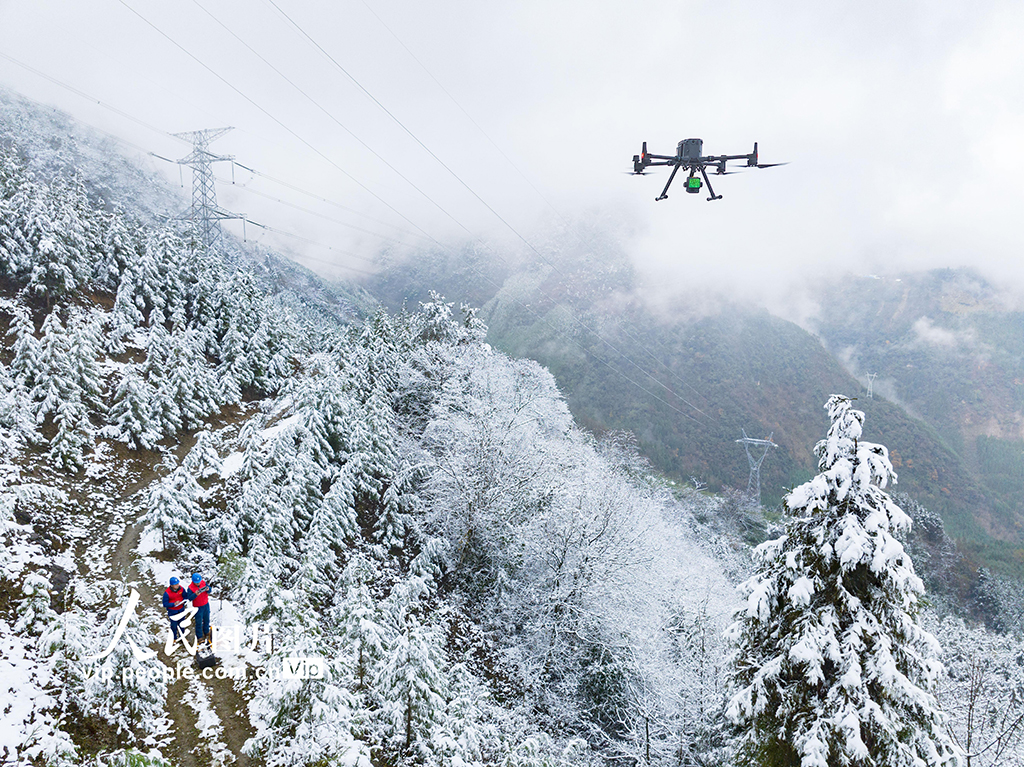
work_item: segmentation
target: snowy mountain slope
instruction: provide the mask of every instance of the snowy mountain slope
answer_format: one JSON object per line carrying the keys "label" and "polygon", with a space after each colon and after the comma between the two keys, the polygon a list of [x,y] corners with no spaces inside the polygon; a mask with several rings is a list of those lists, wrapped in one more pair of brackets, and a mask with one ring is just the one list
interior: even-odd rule
{"label": "snowy mountain slope", "polygon": [[[0,155],[0,311],[7,328],[1,357],[4,482],[3,638],[11,680],[4,693],[17,717],[3,733],[9,755],[49,754],[59,764],[133,748],[154,749],[176,764],[211,763],[224,756],[268,764],[311,763],[326,754],[341,763],[490,762],[512,759],[525,766],[565,758],[581,764],[649,748],[668,754],[681,739],[701,749],[722,747],[709,736],[722,683],[720,633],[733,592],[718,560],[693,534],[688,510],[670,497],[625,442],[597,442],[576,428],[550,374],[534,363],[513,361],[482,343],[485,330],[467,307],[460,322],[438,297],[412,315],[377,314],[359,326],[293,314],[248,274],[227,266],[171,228],[147,226],[103,205],[75,173],[46,182],[30,172],[20,152]],[[157,600],[166,576],[201,569],[228,599],[214,614],[272,634],[275,643],[229,659],[253,678],[204,682],[163,678],[182,664],[161,656],[163,623]],[[260,669],[278,672],[291,654],[325,659],[325,677],[301,681],[255,676]],[[111,654],[89,663],[115,636],[134,588],[141,598]]]}
{"label": "snowy mountain slope", "polygon": [[888,277],[865,277],[828,287],[815,323],[824,342],[851,371],[863,377],[874,372],[878,391],[901,403],[935,429],[977,479],[986,501],[975,506],[988,528],[998,531],[1002,538],[1019,543],[1024,515],[1024,430],[1024,315],[993,285],[968,270],[939,270]]}
{"label": "snowy mountain slope", "polygon": [[[569,766],[625,761],[667,765],[728,763],[736,745],[724,718],[729,654],[721,633],[737,600],[731,585],[751,567],[742,535],[763,538],[765,519],[736,502],[677,487],[656,475],[621,432],[597,439],[576,425],[551,373],[532,361],[512,359],[488,346],[475,312],[427,294],[419,311],[344,323],[267,290],[259,278],[196,248],[186,234],[108,208],[78,170],[47,178],[26,172],[26,150],[0,154],[0,316],[6,330],[0,352],[0,574],[0,751],[5,759],[48,758],[52,764],[276,764]],[[159,599],[168,577],[197,571],[213,581],[213,625],[241,631],[244,644],[219,648],[224,669],[242,668],[240,680],[177,678],[193,664],[187,648],[164,654],[167,625]],[[999,653],[990,700],[1013,719],[1020,710],[1011,659],[1021,644],[949,621],[956,673],[980,666],[977,648]],[[949,711],[967,712],[968,685],[951,673],[941,694]],[[306,678],[281,677],[293,655],[315,659],[324,673]],[[941,525],[917,513],[937,549],[920,551],[947,567]],[[1002,754],[1019,755],[1021,741],[993,727]],[[965,713],[950,725],[967,742],[972,719]],[[96,662],[130,612],[120,639]]]}
{"label": "snowy mountain slope", "polygon": [[[88,194],[100,201],[104,207],[130,211],[131,216],[149,225],[182,217],[188,211],[189,201],[187,194],[151,170],[151,158],[109,136],[80,124],[62,112],[28,100],[0,87],[0,146],[17,147],[29,172],[45,183],[73,174],[79,176]],[[266,290],[276,294],[297,313],[309,310],[348,321],[356,314],[370,312],[376,302],[357,286],[346,284],[328,284],[311,271],[270,249],[244,244],[226,234],[222,240],[224,255],[230,264],[251,271]]]}

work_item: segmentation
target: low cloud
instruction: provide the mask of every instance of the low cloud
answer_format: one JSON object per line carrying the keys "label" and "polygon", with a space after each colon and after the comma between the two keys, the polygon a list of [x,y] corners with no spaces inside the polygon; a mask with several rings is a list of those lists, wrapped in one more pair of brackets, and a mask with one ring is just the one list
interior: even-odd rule
{"label": "low cloud", "polygon": [[954,331],[935,325],[931,319],[926,316],[922,316],[914,324],[912,328],[917,342],[921,344],[940,348],[953,349],[959,346],[973,346],[976,340],[973,330],[963,331]]}

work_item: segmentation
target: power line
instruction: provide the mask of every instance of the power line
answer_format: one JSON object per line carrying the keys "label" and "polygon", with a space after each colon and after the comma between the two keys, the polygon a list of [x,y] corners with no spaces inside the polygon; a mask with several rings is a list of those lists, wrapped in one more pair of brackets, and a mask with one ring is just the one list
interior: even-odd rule
{"label": "power line", "polygon": [[[273,233],[293,238],[355,259],[374,263],[372,259],[352,253],[348,251],[313,240],[309,238],[249,219],[244,217],[244,222],[258,227]],[[364,270],[334,261],[329,261],[302,254],[301,258],[347,269],[365,275],[374,276],[375,272]]]}
{"label": "power line", "polygon": [[[131,12],[146,24],[205,69],[264,114],[274,122],[283,128],[302,143],[344,174],[398,215],[417,229],[425,236],[439,247],[444,247],[438,241],[388,203],[382,199],[319,150],[273,115],[216,72],[197,57],[174,40],[123,0],[117,0]],[[594,355],[570,336],[567,337],[569,341],[580,348],[587,356],[595,359],[599,362],[612,370],[627,381],[654,399],[660,402],[672,410],[689,419],[696,421],[693,417],[652,392],[617,368],[602,358]],[[130,120],[169,137],[180,138],[161,129],[144,122],[123,111],[97,100],[70,86],[38,71],[25,65],[26,68],[58,85],[67,89],[88,100],[98,104],[113,111]],[[630,358],[620,352],[609,342],[576,318],[572,318],[575,323],[585,328],[592,333],[601,341],[610,347],[618,354],[640,371],[660,385],[667,389],[674,396],[679,397],[662,383],[656,379],[648,372],[639,366]],[[336,248],[322,244],[304,237],[282,230],[263,225],[256,222],[251,222],[255,225],[281,235],[293,237],[314,245],[327,248],[327,249],[357,258],[363,258]],[[518,299],[513,298],[513,301],[518,304],[553,329],[557,331],[546,318],[542,317],[533,309]],[[319,261],[344,268],[349,268],[354,271],[364,274],[372,274],[372,273],[321,259],[316,259],[309,256],[309,260]],[[527,240],[520,235],[506,222],[498,216],[511,229],[539,256],[540,255]],[[480,275],[497,290],[501,288],[486,276]],[[14,63],[21,65],[20,62],[4,54],[0,54],[3,55]],[[441,162],[430,150],[417,139],[418,142],[440,162]],[[549,296],[544,295],[557,306],[561,305]],[[456,220],[462,228],[472,235],[472,233],[466,227]],[[507,264],[507,262],[499,254],[495,254],[501,260]],[[448,166],[444,166],[449,172],[455,175]],[[486,204],[474,191],[473,194]],[[463,185],[469,188],[461,179],[458,179]],[[486,247],[486,244],[476,238],[479,241]],[[686,402],[681,396],[680,401]],[[699,412],[702,412],[697,408],[693,408]],[[491,209],[497,217],[498,214]],[[402,127],[408,132],[404,125]],[[117,140],[125,141],[122,138]]]}
{"label": "power line", "polygon": [[[100,105],[119,113],[132,121],[150,128],[155,131],[174,138],[181,138],[148,124],[67,85],[54,78],[24,64],[0,52],[0,57],[4,57],[42,77],[83,97],[89,101]],[[298,239],[310,244],[357,259],[373,263],[372,259],[360,256],[345,250],[324,244],[291,232],[257,222],[244,216],[236,216],[239,220],[277,234]],[[77,122],[113,140],[135,149],[144,155],[151,155],[171,163],[179,162],[163,157],[119,136],[75,117]],[[302,258],[346,269],[372,277],[375,273],[345,264],[305,255]],[[46,109],[51,107],[19,93],[19,97]],[[252,193],[261,194],[255,190],[249,189]],[[287,205],[284,201],[277,200]]]}
{"label": "power line", "polygon": [[[272,6],[313,46],[318,50],[339,70],[452,176],[512,232],[520,240],[543,261],[564,276],[562,270],[545,259],[536,247],[503,217],[422,141],[396,116],[349,72],[324,48],[273,0],[265,0]],[[637,364],[634,360],[620,351],[610,342],[577,318],[573,318],[575,322],[589,331],[615,352],[674,396],[697,412],[708,417],[702,410],[686,400]],[[465,226],[460,223],[463,229],[472,234]],[[558,305],[550,296],[545,296]]]}
{"label": "power line", "polygon": [[[104,102],[87,93],[0,51],[1,57],[70,92],[88,101],[161,135],[188,143],[189,140],[160,128],[140,119],[125,111]],[[256,170],[240,163],[233,163],[253,174],[323,202],[390,227],[410,236],[431,238],[424,234],[417,234],[371,216],[312,192],[303,189],[286,181]],[[181,165],[181,161],[170,159],[78,118],[74,118],[80,123],[144,154],[148,154],[169,163]],[[323,215],[252,189],[247,189],[252,193],[325,219],[386,239],[398,242],[394,239]],[[46,108],[50,107],[28,97],[22,95],[26,100]]]}
{"label": "power line", "polygon": [[[110,132],[96,126],[79,118],[75,117],[74,121],[79,124],[105,136],[107,138],[134,149],[144,155],[152,154],[149,150]],[[61,111],[52,105],[45,104],[18,92],[17,97],[44,109],[49,110]]]}
{"label": "power line", "polygon": [[[596,250],[593,244],[582,236],[576,227],[542,192],[463,106],[456,98],[425,65],[396,33],[373,9],[367,2],[363,0],[363,4],[366,8],[451,101],[480,133],[539,197],[561,220],[585,248]],[[639,345],[651,359],[662,366],[672,376],[676,375],[664,361],[640,343],[638,339],[626,330],[620,321],[619,326],[631,341]],[[681,382],[699,396],[704,395],[686,382]],[[555,264],[548,263],[553,268],[562,273]]]}
{"label": "power line", "polygon": [[271,120],[282,128],[308,148],[334,167],[397,215],[415,228],[426,234],[424,230],[370,189],[332,159],[317,148],[221,75],[150,21],[126,2],[126,0],[118,0],[118,2],[174,46],[180,50]]}
{"label": "power line", "polygon": [[[183,136],[170,133],[100,100],[0,51],[0,56],[57,85],[89,101],[110,110],[131,121],[163,135],[183,141],[188,142]],[[181,164],[182,161],[169,159],[103,129],[76,118],[76,121],[112,139],[136,150],[173,164]],[[373,261],[343,250],[282,230],[265,225],[238,215],[239,219],[245,218],[247,222],[278,234],[299,239],[312,244],[362,260]],[[298,191],[339,207],[345,207],[325,198],[303,190],[285,181],[277,179],[236,162],[236,164],[250,172],[294,189]],[[316,213],[312,211],[248,188],[247,191],[324,218],[386,239],[392,239]],[[45,108],[51,108],[27,96],[20,96],[28,101]],[[352,267],[353,271],[372,276],[374,272],[356,269]],[[309,259],[340,266],[335,262],[330,262],[320,259]],[[221,216],[217,218],[227,218],[230,216]],[[356,213],[353,209],[344,208]],[[215,196],[213,206],[216,207]]]}
{"label": "power line", "polygon": [[438,79],[392,29],[373,9],[367,2],[363,0],[363,4],[367,9],[432,80],[494,148],[553,211],[568,224],[561,212],[555,207],[532,181],[502,149],[484,129],[461,104],[455,97]]}
{"label": "power line", "polygon": [[[548,262],[536,248],[442,160],[352,75],[273,0],[267,0],[290,24],[324,55],[447,171],[540,258],[561,274],[557,266]],[[314,99],[200,4],[197,0],[193,0],[197,5],[250,51],[326,114],[421,194],[430,201],[470,235],[476,237],[468,228],[396,169],[376,152],[355,135]],[[610,342],[577,318],[573,318],[575,322],[585,328],[641,372],[682,402],[707,418],[702,410],[689,402],[637,364],[634,360],[620,351]],[[548,297],[555,305],[559,303]],[[654,356],[650,351],[646,350],[649,355]]]}
{"label": "power line", "polygon": [[368,97],[424,150],[497,218],[517,237],[540,257],[539,252],[503,217],[420,139],[397,117],[350,73],[328,52],[284,11],[278,5],[274,0],[265,0],[282,14],[289,23],[325,56]]}
{"label": "power line", "polygon": [[165,136],[181,139],[166,131],[142,120],[118,108],[104,102],[25,63],[1,51],[0,56],[5,59],[25,69],[42,78],[79,96],[88,101],[115,113],[141,126]]}
{"label": "power line", "polygon": [[[159,128],[100,100],[85,92],[14,58],[0,51],[0,56],[50,82],[88,101],[111,111],[127,119],[162,135],[188,143],[187,139]],[[254,169],[236,161],[232,161],[238,166],[255,175],[286,187],[310,197],[392,228],[404,234],[416,237],[425,237],[369,215],[270,175]],[[143,154],[150,155],[166,162],[180,165],[181,161],[168,158],[147,149],[124,138],[76,117],[77,122]],[[241,186],[249,192],[293,208],[378,237],[396,242],[400,241],[324,215],[247,187]],[[46,109],[52,107],[19,93],[19,97]]]}
{"label": "power line", "polygon": [[193,0],[194,4],[198,7],[248,50],[302,95],[362,146],[427,200],[455,222],[460,223],[447,210],[369,145],[338,119],[335,115],[309,94],[215,16],[197,0]]}
{"label": "power line", "polygon": [[381,239],[400,244],[407,244],[402,241],[392,237],[378,233],[326,215],[305,207],[281,199],[244,185],[234,184],[226,179],[215,176],[217,180],[224,184],[230,184],[234,187],[277,203],[325,220],[338,225],[347,227]]}
{"label": "power line", "polygon": [[311,198],[317,200],[391,228],[405,235],[426,239],[436,242],[430,235],[416,233],[349,207],[318,194],[301,188],[291,183],[245,165],[236,160],[235,165],[255,175],[293,190]]}

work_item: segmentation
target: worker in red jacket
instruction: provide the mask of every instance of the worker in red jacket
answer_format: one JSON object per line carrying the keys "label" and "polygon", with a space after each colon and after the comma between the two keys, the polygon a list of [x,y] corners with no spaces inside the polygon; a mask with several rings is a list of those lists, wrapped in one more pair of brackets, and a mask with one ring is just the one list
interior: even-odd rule
{"label": "worker in red jacket", "polygon": [[187,601],[194,598],[192,594],[180,585],[180,580],[176,577],[171,577],[163,595],[163,605],[167,610],[174,639],[177,640],[182,630],[179,626],[179,622],[186,617]]}
{"label": "worker in red jacket", "polygon": [[209,587],[200,573],[194,573],[191,578],[192,582],[188,589],[190,594],[189,598],[198,611],[196,615],[196,633],[197,641],[205,641],[212,645],[212,636],[210,623]]}

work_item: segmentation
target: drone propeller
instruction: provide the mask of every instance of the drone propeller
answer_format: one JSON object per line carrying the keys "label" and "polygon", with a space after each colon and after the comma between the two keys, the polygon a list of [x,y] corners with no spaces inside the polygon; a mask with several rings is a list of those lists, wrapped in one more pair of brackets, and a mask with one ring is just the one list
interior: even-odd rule
{"label": "drone propeller", "polygon": [[645,171],[623,171],[622,173],[626,174],[627,175],[649,175],[649,173]]}
{"label": "drone propeller", "polygon": [[761,163],[751,167],[764,168],[773,167],[777,166],[786,165],[790,162],[781,162],[779,163],[775,163],[767,164]]}

